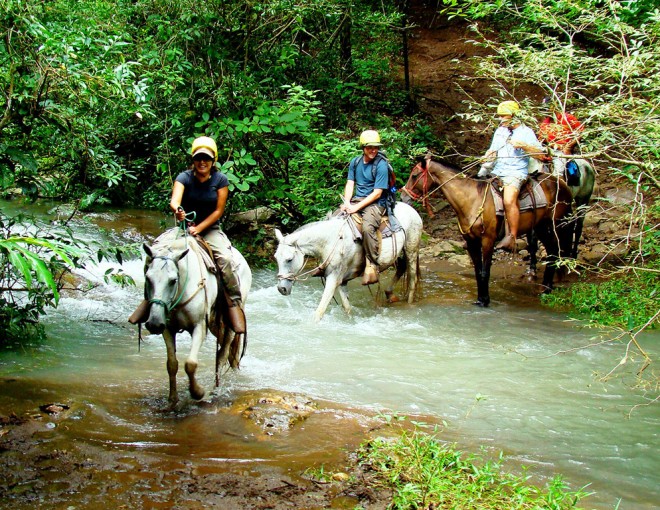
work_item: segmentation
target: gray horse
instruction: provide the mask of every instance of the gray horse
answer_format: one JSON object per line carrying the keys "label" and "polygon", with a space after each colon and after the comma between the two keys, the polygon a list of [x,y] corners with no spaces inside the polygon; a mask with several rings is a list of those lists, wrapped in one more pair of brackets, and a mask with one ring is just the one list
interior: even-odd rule
{"label": "gray horse", "polygon": [[[187,331],[192,337],[191,349],[185,364],[185,370],[189,378],[189,388],[191,397],[198,400],[203,398],[205,392],[194,376],[198,365],[198,354],[209,328],[218,340],[216,351],[216,388],[219,384],[218,370],[227,363],[233,368],[237,368],[246,346],[246,336],[236,334],[226,325],[221,313],[216,316],[216,299],[218,295],[217,277],[209,270],[200,247],[193,237],[180,235],[180,228],[165,231],[151,247],[145,243],[143,247],[147,256],[145,274],[145,296],[150,305],[149,317],[144,325],[151,334],[162,334],[167,348],[167,368],[169,376],[169,404],[172,409],[178,401],[176,378],[178,367],[176,352],[176,336],[178,331]],[[245,304],[252,280],[251,270],[243,257],[236,249],[232,248],[234,268],[239,280],[243,302]]]}
{"label": "gray horse", "polygon": [[[295,281],[309,275],[325,277],[325,288],[314,317],[317,322],[322,318],[334,293],[338,288],[342,306],[349,315],[351,310],[347,292],[347,282],[362,274],[365,264],[362,243],[354,241],[354,234],[347,215],[340,215],[329,219],[308,224],[285,236],[275,228],[276,238],[279,244],[275,256],[278,266],[278,291],[284,295],[290,295]],[[418,213],[409,205],[399,202],[395,205],[394,214],[403,228],[390,237],[383,239],[378,263],[381,271],[396,264],[395,276],[385,291],[388,301],[394,301],[393,288],[401,277],[406,274],[408,304],[413,302],[419,275],[418,257],[422,230],[422,221]],[[314,258],[318,263],[312,270],[304,271],[307,256]]]}

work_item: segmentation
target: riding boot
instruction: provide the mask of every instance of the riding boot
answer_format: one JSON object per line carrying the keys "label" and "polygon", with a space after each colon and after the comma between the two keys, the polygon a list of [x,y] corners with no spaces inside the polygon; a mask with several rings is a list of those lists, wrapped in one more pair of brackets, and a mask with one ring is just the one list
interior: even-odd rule
{"label": "riding boot", "polygon": [[366,263],[362,281],[362,285],[370,285],[378,282],[379,279],[378,274],[378,267],[372,263],[368,257],[366,257]]}
{"label": "riding boot", "polygon": [[149,303],[145,298],[138,306],[128,319],[128,323],[134,324],[143,323],[147,321],[149,317],[150,307]]}
{"label": "riding boot", "polygon": [[236,333],[246,333],[246,320],[244,311],[242,305],[241,293],[238,279],[231,267],[230,263],[221,264],[221,259],[216,259],[216,263],[220,269],[225,299],[227,305],[226,314],[231,329]]}
{"label": "riding boot", "polygon": [[246,319],[241,300],[237,299],[233,300],[226,290],[225,293],[225,299],[227,304],[227,308],[226,312],[230,327],[236,334],[244,334],[246,331]]}

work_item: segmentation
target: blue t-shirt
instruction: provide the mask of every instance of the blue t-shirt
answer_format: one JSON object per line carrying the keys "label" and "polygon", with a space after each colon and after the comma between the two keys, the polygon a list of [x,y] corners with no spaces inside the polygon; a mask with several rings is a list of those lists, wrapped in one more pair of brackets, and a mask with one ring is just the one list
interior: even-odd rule
{"label": "blue t-shirt", "polygon": [[[384,207],[386,204],[387,191],[389,187],[389,179],[387,161],[383,158],[376,158],[370,162],[365,164],[363,156],[359,156],[357,160],[357,164],[353,164],[353,159],[349,165],[348,180],[355,181],[355,187],[354,196],[358,198],[363,198],[371,194],[374,189],[382,189],[383,192],[377,203]],[[374,176],[374,162],[378,161],[375,171],[375,179]]]}
{"label": "blue t-shirt", "polygon": [[218,198],[218,190],[228,186],[228,180],[226,175],[216,170],[212,171],[209,179],[202,183],[195,178],[193,170],[187,170],[176,176],[176,181],[184,185],[184,191],[181,205],[186,213],[195,212],[195,223],[199,224],[203,221],[216,210]]}

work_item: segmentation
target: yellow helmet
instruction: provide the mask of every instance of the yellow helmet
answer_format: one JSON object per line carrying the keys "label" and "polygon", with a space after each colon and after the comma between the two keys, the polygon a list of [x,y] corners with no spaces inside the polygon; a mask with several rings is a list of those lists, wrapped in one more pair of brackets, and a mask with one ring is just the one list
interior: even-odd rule
{"label": "yellow helmet", "polygon": [[498,105],[497,110],[497,115],[509,115],[514,116],[520,112],[520,108],[519,104],[515,101],[504,101]]}
{"label": "yellow helmet", "polygon": [[217,158],[217,146],[215,141],[211,138],[206,136],[202,136],[195,139],[192,144],[191,153],[194,158],[198,154],[206,154],[210,156],[215,162]]}
{"label": "yellow helmet", "polygon": [[374,130],[366,130],[361,133],[359,140],[361,147],[368,146],[381,146],[382,144],[380,138],[380,136],[378,132]]}

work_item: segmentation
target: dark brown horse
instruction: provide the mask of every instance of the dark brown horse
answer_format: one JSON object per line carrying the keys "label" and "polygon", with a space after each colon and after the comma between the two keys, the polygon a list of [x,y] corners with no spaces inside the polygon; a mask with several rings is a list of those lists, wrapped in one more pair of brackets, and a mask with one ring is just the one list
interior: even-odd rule
{"label": "dark brown horse", "polygon": [[[475,305],[488,306],[490,302],[489,289],[490,270],[495,243],[503,226],[504,216],[496,213],[496,206],[489,187],[491,181],[482,181],[467,177],[461,171],[428,159],[424,159],[412,169],[408,182],[401,191],[402,201],[407,202],[419,200],[429,208],[428,197],[437,191],[442,192],[457,214],[460,232],[467,243],[467,248],[474,266],[478,296]],[[523,235],[533,230],[545,247],[547,254],[547,261],[543,278],[544,292],[550,292],[556,270],[556,264],[560,256],[568,253],[572,231],[570,222],[572,197],[570,191],[564,182],[547,173],[539,180],[547,201],[547,206],[521,212],[519,222],[519,234]]]}

